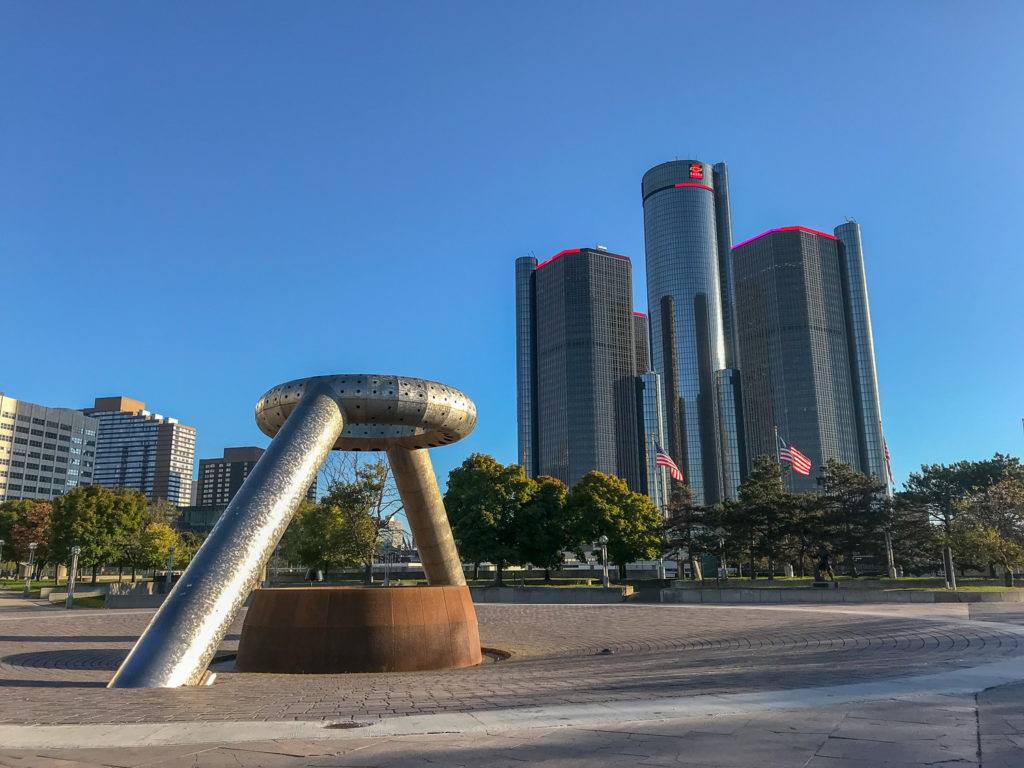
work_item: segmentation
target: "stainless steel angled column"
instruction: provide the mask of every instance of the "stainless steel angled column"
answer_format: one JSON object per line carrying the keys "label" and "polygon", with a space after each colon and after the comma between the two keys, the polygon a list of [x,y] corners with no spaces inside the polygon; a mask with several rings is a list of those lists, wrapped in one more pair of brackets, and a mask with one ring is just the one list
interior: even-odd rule
{"label": "stainless steel angled column", "polygon": [[431,461],[427,449],[408,449],[397,445],[386,448],[388,458],[428,583],[432,586],[464,586],[466,581]]}
{"label": "stainless steel angled column", "polygon": [[225,634],[252,589],[257,585],[262,570],[343,428],[344,413],[333,390],[325,384],[312,382],[165,602],[157,612],[107,687],[115,688],[174,687],[199,684]]}

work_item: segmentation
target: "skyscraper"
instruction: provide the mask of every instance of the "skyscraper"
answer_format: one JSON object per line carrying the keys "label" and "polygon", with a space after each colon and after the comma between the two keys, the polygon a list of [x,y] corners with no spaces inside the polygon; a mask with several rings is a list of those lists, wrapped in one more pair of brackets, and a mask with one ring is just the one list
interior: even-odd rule
{"label": "skyscraper", "polygon": [[12,398],[0,392],[0,502],[11,500],[46,498],[62,495],[73,487],[91,484],[93,476],[98,425],[97,420],[84,415],[79,411],[62,408],[51,408]]}
{"label": "skyscraper", "polygon": [[[734,495],[742,474],[744,458],[738,454],[742,439],[742,424],[735,419],[742,412],[738,399],[724,405],[719,396],[739,397],[739,381],[730,296],[732,292],[729,256],[731,232],[727,167],[723,162],[712,167],[698,160],[664,162],[643,174],[642,187],[652,368],[662,379],[667,450],[683,472],[698,504],[712,504]],[[723,382],[720,371],[730,371]]]}
{"label": "skyscraper", "polygon": [[195,429],[178,423],[176,419],[145,411],[145,403],[124,397],[96,398],[93,408],[83,410],[85,414],[99,420],[96,462],[93,483],[112,488],[124,487],[140,490],[152,501],[162,498],[179,507],[188,506],[190,498],[194,455]]}
{"label": "skyscraper", "polygon": [[852,383],[859,438],[862,471],[876,476],[889,486],[880,408],[880,403],[860,228],[856,221],[849,221],[835,228],[834,233],[838,241],[847,319],[848,342],[851,360]]}
{"label": "skyscraper", "polygon": [[[791,475],[790,488],[797,492],[815,490],[817,469],[830,458],[839,460],[885,479],[878,413],[878,398],[859,233],[844,224],[844,245],[833,235],[796,226],[768,231],[733,248],[732,254],[739,353],[743,362],[744,411],[749,460],[760,454],[776,455],[774,428],[813,462],[810,476]],[[861,447],[874,440],[878,468],[874,467]]]}
{"label": "skyscraper", "polygon": [[626,257],[600,249],[583,248],[564,251],[541,263],[531,256],[516,260],[517,356],[517,386],[519,426],[519,454],[529,476],[551,475],[571,486],[589,471],[596,470],[624,478],[631,489],[644,492],[639,460],[639,441],[635,381],[636,353],[630,260]]}

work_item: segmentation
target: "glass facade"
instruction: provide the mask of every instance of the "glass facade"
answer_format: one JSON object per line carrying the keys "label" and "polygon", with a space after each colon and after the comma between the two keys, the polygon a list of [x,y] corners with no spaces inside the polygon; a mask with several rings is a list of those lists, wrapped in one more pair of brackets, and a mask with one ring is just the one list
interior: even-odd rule
{"label": "glass facade", "polygon": [[842,271],[855,408],[858,427],[862,471],[876,476],[885,483],[887,495],[890,491],[885,454],[875,359],[860,228],[856,222],[852,221],[836,227],[834,233],[839,243],[839,252]]}
{"label": "glass facade", "polygon": [[744,442],[742,392],[740,372],[734,369],[727,369],[716,372],[717,395],[721,410],[720,424],[723,459],[723,480],[726,496],[733,499],[738,498],[739,487],[746,476],[746,448]]}
{"label": "glass facade", "polygon": [[93,482],[109,488],[131,488],[141,491],[152,501],[163,499],[178,507],[188,506],[190,501],[194,456],[195,428],[179,425],[176,420],[142,410],[144,404],[125,398],[100,398],[96,407],[85,412],[99,421],[96,466]]}
{"label": "glass facade", "polygon": [[516,353],[518,462],[524,467],[527,477],[534,478],[538,476],[538,469],[536,453],[537,438],[535,414],[536,391],[536,355],[534,325],[535,308],[534,271],[539,263],[532,255],[516,259],[515,268],[516,306]]}
{"label": "glass facade", "polygon": [[635,352],[635,374],[639,376],[651,370],[648,321],[646,314],[633,312],[633,325]]}
{"label": "glass facade", "polygon": [[643,481],[647,494],[658,508],[665,514],[668,500],[669,486],[668,469],[656,464],[656,444],[664,445],[665,440],[663,423],[662,388],[659,375],[651,371],[640,376],[637,381],[639,424],[641,441],[640,446],[640,457],[643,474]]}
{"label": "glass facade", "polygon": [[790,474],[790,489],[795,492],[815,491],[817,470],[826,461],[835,457],[861,471],[851,374],[843,280],[838,241],[831,236],[796,228],[772,231],[740,245],[732,251],[732,267],[736,296],[736,325],[740,358],[743,362],[743,422],[748,461],[759,455],[776,455],[774,428],[777,424],[780,436],[812,461],[811,475]]}
{"label": "glass facade", "polygon": [[0,393],[0,501],[27,499],[45,499],[64,494],[71,488],[92,483],[97,442],[98,422],[79,411],[61,408],[51,408],[15,399]]}
{"label": "glass facade", "polygon": [[742,423],[721,424],[723,419],[735,417],[735,407],[723,407],[718,396],[718,372],[725,370],[734,355],[725,332],[725,317],[732,326],[728,295],[732,285],[729,257],[720,251],[731,243],[731,224],[728,199],[728,174],[724,162],[712,167],[698,160],[666,162],[649,170],[642,179],[652,369],[663,378],[666,449],[683,472],[698,504],[714,504],[731,495],[733,483],[726,481],[727,446],[722,443],[723,434],[740,434]]}
{"label": "glass facade", "polygon": [[[519,265],[530,263],[517,260],[517,320],[529,312],[533,322],[516,328],[520,366],[533,361],[533,387],[525,370],[519,367],[520,450],[531,445],[530,431],[523,428],[527,424],[533,425],[536,464],[532,476],[550,475],[571,486],[589,471],[596,470],[623,478],[632,490],[643,490],[639,459],[635,383],[636,358],[632,306],[631,264],[626,257],[595,249],[568,250],[533,268],[531,279],[520,279]],[[519,286],[529,285],[531,296]]]}

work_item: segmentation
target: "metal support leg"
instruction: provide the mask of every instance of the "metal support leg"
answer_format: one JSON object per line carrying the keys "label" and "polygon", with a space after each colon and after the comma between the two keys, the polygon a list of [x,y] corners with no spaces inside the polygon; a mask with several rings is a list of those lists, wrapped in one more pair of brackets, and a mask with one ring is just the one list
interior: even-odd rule
{"label": "metal support leg", "polygon": [[306,392],[222,516],[211,533],[109,684],[110,688],[175,687],[200,683],[217,649],[241,606],[260,579],[260,574],[344,426],[344,414],[329,386],[315,384]]}
{"label": "metal support leg", "polygon": [[387,448],[387,455],[412,533],[414,537],[428,583],[432,586],[464,586],[466,582],[438,485],[427,449],[412,450],[397,446]]}

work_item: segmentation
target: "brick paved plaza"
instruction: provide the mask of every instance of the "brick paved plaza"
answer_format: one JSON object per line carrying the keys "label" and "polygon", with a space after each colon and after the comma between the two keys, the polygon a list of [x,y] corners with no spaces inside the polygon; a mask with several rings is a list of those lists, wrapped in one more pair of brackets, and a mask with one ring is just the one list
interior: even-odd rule
{"label": "brick paved plaza", "polygon": [[[978,765],[979,728],[1000,731],[985,736],[1024,766],[1016,685],[980,695],[974,690],[901,690],[908,680],[941,680],[980,669],[999,670],[992,685],[1024,679],[1024,611],[1014,605],[870,606],[859,608],[780,608],[659,605],[479,605],[482,645],[511,653],[510,658],[467,670],[383,675],[285,676],[221,672],[211,687],[169,690],[107,690],[104,686],[153,613],[149,611],[67,611],[0,600],[0,715],[0,765],[364,765],[647,764],[863,766],[926,764],[944,755],[944,765]],[[41,746],[27,751],[2,748],[36,736]],[[221,650],[236,648],[240,619]],[[889,741],[867,738],[870,729],[896,735]],[[280,738],[288,721],[296,722],[294,738]],[[871,741],[849,755],[843,752],[859,739]],[[983,722],[982,712],[991,713],[996,726]],[[808,690],[825,692],[818,702]]]}

